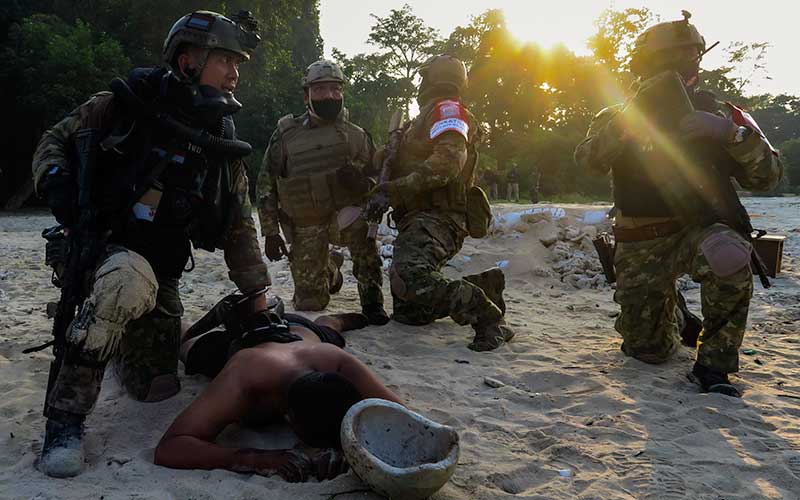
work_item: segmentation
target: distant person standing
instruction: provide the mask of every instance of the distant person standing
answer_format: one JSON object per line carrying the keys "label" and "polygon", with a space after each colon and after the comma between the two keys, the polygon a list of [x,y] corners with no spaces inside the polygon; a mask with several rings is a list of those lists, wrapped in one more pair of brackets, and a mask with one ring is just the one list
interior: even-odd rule
{"label": "distant person standing", "polygon": [[498,179],[498,175],[497,171],[492,169],[493,170],[487,170],[484,176],[486,183],[488,191],[488,196],[490,200],[494,201],[499,198]]}
{"label": "distant person standing", "polygon": [[519,202],[519,173],[517,167],[513,166],[507,173],[507,200],[512,201]]}
{"label": "distant person standing", "polygon": [[537,204],[540,200],[540,195],[539,191],[540,181],[541,175],[538,168],[534,168],[530,176],[529,197],[532,204]]}

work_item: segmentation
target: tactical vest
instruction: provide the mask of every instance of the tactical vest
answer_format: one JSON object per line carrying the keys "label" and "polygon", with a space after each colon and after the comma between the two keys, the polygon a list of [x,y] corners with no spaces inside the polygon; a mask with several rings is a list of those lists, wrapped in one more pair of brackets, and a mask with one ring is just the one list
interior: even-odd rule
{"label": "tactical vest", "polygon": [[[721,191],[730,189],[730,181],[722,178],[720,172],[729,171],[732,160],[722,146],[707,141],[688,143],[680,138],[678,128],[664,129],[661,138],[652,138],[644,143],[628,143],[621,156],[611,165],[615,206],[627,217],[674,217],[689,220],[711,220],[724,196]],[[717,112],[706,104],[693,99],[694,108],[710,112]]]}
{"label": "tactical vest", "polygon": [[310,128],[304,122],[309,119],[308,113],[296,118],[289,114],[278,121],[285,160],[282,174],[276,176],[279,202],[282,209],[289,217],[295,225],[302,226],[321,224],[330,220],[334,212],[342,207],[361,203],[365,193],[356,191],[342,182],[338,174],[340,169],[351,165],[352,158],[357,152],[353,152],[347,128],[355,126],[341,118],[332,124],[327,124]]}
{"label": "tactical vest", "polygon": [[[477,161],[476,143],[478,138],[474,116],[468,112],[470,122],[469,139],[467,143],[467,160],[460,175],[454,179],[444,187],[418,194],[393,192],[391,202],[396,220],[401,219],[406,213],[422,210],[452,211],[467,214],[467,190],[473,185],[475,168]],[[397,159],[392,169],[391,178],[394,179],[406,176],[418,170],[420,165],[426,161],[433,153],[434,143],[429,138],[430,117],[438,101],[434,101],[422,108],[419,114],[407,128],[397,155]]]}
{"label": "tactical vest", "polygon": [[[97,169],[102,174],[97,184],[110,188],[101,190],[106,198],[98,203],[108,214],[116,214],[118,221],[113,224],[110,242],[120,244],[144,256],[158,275],[166,277],[180,277],[190,257],[192,246],[210,251],[219,247],[231,226],[232,172],[227,158],[204,151],[196,145],[166,135],[156,124],[133,123],[133,132],[114,148],[102,152],[98,159],[103,168]],[[132,200],[137,187],[148,183],[151,188],[139,200]],[[233,121],[227,116],[223,137],[234,138]],[[160,175],[151,180],[153,170],[159,166],[163,169]],[[133,212],[128,212],[133,201]]]}

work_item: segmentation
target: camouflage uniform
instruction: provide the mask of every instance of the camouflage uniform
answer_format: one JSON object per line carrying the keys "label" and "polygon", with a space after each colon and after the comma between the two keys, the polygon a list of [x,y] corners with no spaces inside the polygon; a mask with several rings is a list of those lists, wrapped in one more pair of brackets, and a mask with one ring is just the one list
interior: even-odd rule
{"label": "camouflage uniform", "polygon": [[[289,115],[280,120],[265,154],[258,182],[258,206],[263,236],[277,235],[281,226],[291,248],[289,259],[295,286],[294,299],[296,308],[302,310],[320,310],[326,308],[339,271],[329,254],[329,243],[349,247],[362,307],[382,304],[382,267],[375,240],[367,238],[367,225],[359,214],[366,190],[350,190],[338,175],[343,168],[363,179],[375,175],[372,170],[373,142],[366,132],[345,118],[346,111],[333,123],[322,122],[307,112],[297,117]],[[280,187],[285,185],[287,194],[281,197]],[[292,210],[299,203],[304,204],[302,210]],[[324,195],[320,195],[320,184],[324,185]],[[349,219],[345,228],[344,218]]]}
{"label": "camouflage uniform", "polygon": [[[72,325],[68,336],[71,352],[62,367],[48,401],[49,408],[82,416],[90,412],[98,395],[105,362],[118,355],[117,370],[125,387],[134,398],[146,401],[160,400],[175,394],[180,387],[177,377],[177,366],[181,316],[183,311],[178,291],[178,273],[162,273],[159,268],[138,252],[131,249],[112,234],[112,239],[100,259],[90,286],[91,292]],[[215,244],[224,251],[230,277],[242,292],[255,291],[270,283],[266,265],[262,259],[248,195],[248,183],[243,161],[235,160],[220,166],[230,180],[226,222]],[[102,93],[94,96],[44,134],[35,153],[32,168],[37,187],[54,166],[66,169],[70,164],[69,153],[75,132],[84,128],[96,128],[108,133],[121,112],[112,93]],[[160,249],[161,242],[153,240],[151,248]],[[99,171],[113,167],[102,163],[97,166]],[[102,192],[104,188],[102,184],[94,188]]]}
{"label": "camouflage uniform", "polygon": [[[616,252],[617,288],[613,299],[622,307],[615,326],[624,339],[623,352],[645,362],[658,363],[666,361],[677,349],[683,317],[677,310],[676,278],[685,273],[701,284],[703,328],[697,347],[697,363],[724,374],[738,371],[738,350],[742,342],[752,290],[752,272],[749,266],[751,246],[742,236],[707,213],[682,213],[671,216],[652,213],[633,214],[620,207],[620,202],[635,196],[645,205],[650,204],[680,180],[676,170],[661,169],[653,175],[665,175],[656,184],[662,184],[661,192],[652,192],[643,184],[634,187],[635,193],[626,188],[626,180],[620,176],[632,150],[642,144],[642,152],[653,146],[636,139],[623,139],[614,118],[622,119],[622,105],[602,110],[591,123],[586,139],[576,148],[575,157],[580,166],[600,174],[615,173],[615,201],[620,209],[614,225],[622,229],[638,229],[679,222],[683,229],[662,236],[636,241],[618,242]],[[707,143],[708,150],[719,148],[735,162],[734,177],[743,188],[751,190],[770,190],[777,184],[782,174],[782,165],[766,140],[757,131],[750,129],[741,141],[719,146]],[[689,159],[688,166],[697,185],[710,184],[696,178],[712,170],[713,163]],[[692,96],[696,108],[719,114],[719,110],[699,102],[702,93],[698,91]],[[630,168],[644,170],[645,165],[633,163]]]}
{"label": "camouflage uniform", "polygon": [[[477,135],[474,118],[455,98],[438,98],[422,107],[419,114],[406,129],[392,172],[391,180],[385,187],[389,194],[398,233],[395,243],[390,278],[394,312],[393,319],[406,324],[424,325],[449,315],[459,325],[478,325],[498,324],[503,321],[503,312],[497,303],[492,301],[484,290],[479,284],[482,280],[478,275],[452,280],[445,277],[441,270],[448,261],[459,252],[467,235],[465,192],[472,179],[465,179],[468,158],[473,153]],[[464,134],[453,131],[444,132],[431,139],[431,131],[439,119],[436,109],[441,106],[460,109],[470,127]]]}

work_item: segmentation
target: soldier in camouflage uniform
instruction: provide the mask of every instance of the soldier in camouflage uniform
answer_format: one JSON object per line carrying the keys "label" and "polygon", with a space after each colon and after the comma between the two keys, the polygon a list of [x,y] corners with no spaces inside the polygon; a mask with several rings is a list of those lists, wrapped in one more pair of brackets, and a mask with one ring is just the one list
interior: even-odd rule
{"label": "soldier in camouflage uniform", "polygon": [[180,390],[177,367],[182,306],[178,291],[179,279],[191,256],[191,246],[208,250],[223,249],[231,280],[245,293],[252,294],[255,305],[266,304],[263,290],[270,283],[266,265],[262,258],[248,196],[248,182],[242,158],[252,148],[236,138],[231,114],[241,107],[232,95],[238,81],[238,64],[247,59],[259,40],[248,12],[231,19],[203,10],[184,16],[173,27],[164,43],[164,68],[136,68],[126,80],[114,79],[111,92],[99,92],[44,134],[36,151],[32,167],[37,189],[44,194],[58,222],[69,228],[75,226],[79,169],[73,153],[78,135],[94,128],[96,141],[91,197],[99,231],[104,237],[94,273],[87,277],[87,297],[67,331],[65,355],[46,399],[47,426],[40,467],[49,476],[67,477],[79,474],[83,465],[83,422],[95,405],[107,362],[116,356],[121,381],[135,400],[160,402]]}
{"label": "soldier in camouflage uniform", "polygon": [[640,77],[638,93],[629,103],[603,109],[592,121],[586,138],[577,148],[575,154],[577,164],[602,175],[611,171],[614,184],[614,199],[618,211],[615,221],[617,284],[614,299],[622,308],[615,327],[623,338],[623,352],[647,363],[665,363],[677,349],[686,317],[681,311],[675,280],[684,273],[701,284],[702,328],[697,344],[696,360],[691,377],[703,390],[738,396],[740,391],[730,384],[727,374],[738,371],[738,351],[743,338],[752,291],[751,244],[726,223],[725,196],[738,202],[729,177],[734,177],[745,190],[771,190],[782,177],[782,162],[754,121],[734,106],[727,105],[729,113],[725,115],[712,93],[696,89],[700,58],[706,45],[686,12],[683,20],[658,24],[644,31],[636,41],[631,68]]}
{"label": "soldier in camouflage uniform", "polygon": [[[329,242],[350,248],[363,312],[373,324],[385,324],[390,320],[383,307],[382,284],[382,267],[375,240],[367,237],[367,224],[360,215],[372,172],[373,143],[368,133],[348,120],[343,104],[344,74],[334,62],[322,60],[309,65],[302,82],[307,111],[299,116],[287,115],[279,120],[263,162],[258,183],[260,220],[268,259],[275,261],[288,254],[295,286],[294,303],[297,310],[323,310],[329,302],[331,293],[336,293],[341,286],[342,277],[339,268],[342,264],[341,254],[333,253],[329,258]],[[279,225],[291,244],[291,252],[286,252]]]}
{"label": "soldier in camouflage uniform", "polygon": [[479,131],[475,119],[459,100],[468,83],[465,65],[454,57],[442,55],[431,58],[420,70],[422,78],[418,100],[421,113],[407,126],[391,172],[391,180],[376,187],[388,193],[399,233],[395,241],[390,277],[394,308],[393,319],[405,324],[424,325],[449,315],[459,325],[469,324],[475,329],[475,339],[468,347],[477,351],[493,350],[513,337],[513,332],[504,322],[505,305],[502,298],[505,277],[498,267],[477,275],[451,281],[440,270],[460,250],[467,235],[467,191],[472,185]]}

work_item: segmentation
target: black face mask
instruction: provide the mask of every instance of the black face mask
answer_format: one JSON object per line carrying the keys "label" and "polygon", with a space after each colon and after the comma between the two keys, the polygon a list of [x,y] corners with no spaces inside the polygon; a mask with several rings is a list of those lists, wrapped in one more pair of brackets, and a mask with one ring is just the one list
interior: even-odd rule
{"label": "black face mask", "polygon": [[343,106],[343,99],[331,99],[315,100],[311,99],[310,104],[311,110],[318,116],[324,120],[329,121],[334,121],[342,110]]}

